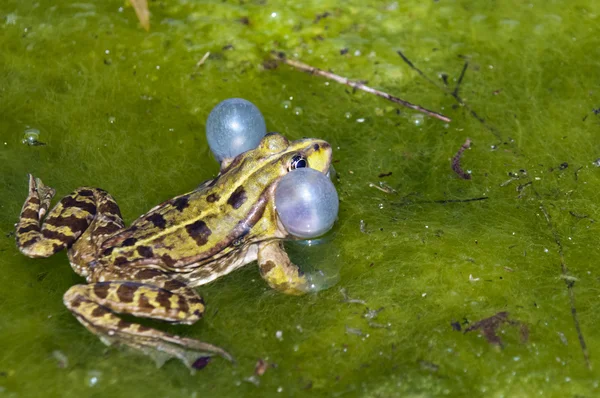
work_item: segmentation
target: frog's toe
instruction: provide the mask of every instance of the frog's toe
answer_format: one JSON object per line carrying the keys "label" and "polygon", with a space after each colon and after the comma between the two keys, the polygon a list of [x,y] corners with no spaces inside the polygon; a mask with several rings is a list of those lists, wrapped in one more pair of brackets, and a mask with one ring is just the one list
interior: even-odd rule
{"label": "frog's toe", "polygon": [[45,214],[50,206],[52,198],[53,198],[56,192],[53,188],[46,186],[39,178],[35,178],[32,174],[29,174],[29,196],[38,198],[40,203],[38,213],[39,211],[39,218],[42,218]]}
{"label": "frog's toe", "polygon": [[142,343],[132,341],[128,342],[122,340],[119,342],[139,349],[152,358],[158,367],[160,367],[169,360],[175,358],[180,360],[186,367],[192,371],[202,369],[208,365],[212,357],[218,355],[234,363],[235,362],[232,356],[221,348],[196,340],[172,335],[162,334],[156,342],[146,341]]}
{"label": "frog's toe", "polygon": [[[221,348],[208,343],[193,339],[170,335],[165,335],[160,339],[172,346],[158,355],[168,353],[172,356],[180,360],[191,370],[198,370],[207,366],[213,356],[219,356],[235,364],[234,358],[227,352]],[[159,364],[156,355],[152,355],[157,363]],[[160,345],[158,345],[159,350]]]}

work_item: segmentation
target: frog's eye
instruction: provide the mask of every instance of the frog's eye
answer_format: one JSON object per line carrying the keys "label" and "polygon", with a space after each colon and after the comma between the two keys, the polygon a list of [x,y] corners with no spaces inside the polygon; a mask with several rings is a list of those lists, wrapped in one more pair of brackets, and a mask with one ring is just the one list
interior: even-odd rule
{"label": "frog's eye", "polygon": [[308,167],[308,162],[306,158],[300,155],[296,155],[292,157],[292,158],[289,169],[292,170],[299,168],[303,168]]}

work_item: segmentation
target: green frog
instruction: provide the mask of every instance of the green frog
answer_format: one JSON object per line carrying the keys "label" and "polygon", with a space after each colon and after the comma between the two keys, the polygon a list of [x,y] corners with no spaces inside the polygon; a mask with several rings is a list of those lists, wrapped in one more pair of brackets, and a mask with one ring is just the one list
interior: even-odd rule
{"label": "green frog", "polygon": [[65,248],[73,271],[86,278],[87,284],[74,285],[63,296],[64,303],[80,323],[106,343],[129,346],[153,357],[159,364],[171,358],[177,358],[191,369],[203,367],[211,356],[218,355],[233,361],[232,356],[223,349],[208,343],[171,334],[120,318],[118,313],[184,324],[193,324],[201,318],[205,309],[203,300],[193,287],[208,283],[249,263],[257,260],[261,276],[272,288],[287,294],[298,295],[307,291],[307,280],[297,266],[291,262],[283,247],[283,240],[290,237],[278,218],[274,203],[275,189],[280,178],[294,168],[309,167],[325,173],[329,170],[332,152],[329,143],[316,139],[303,139],[290,142],[280,134],[272,133],[265,136],[257,148],[243,153],[232,159],[223,159],[219,174],[192,191],[169,200],[155,207],[126,227],[117,204],[110,194],[99,188],[81,187],[64,198],[48,213],[55,191],[30,175],[28,194],[16,226],[17,247],[25,255],[33,258],[48,257]]}

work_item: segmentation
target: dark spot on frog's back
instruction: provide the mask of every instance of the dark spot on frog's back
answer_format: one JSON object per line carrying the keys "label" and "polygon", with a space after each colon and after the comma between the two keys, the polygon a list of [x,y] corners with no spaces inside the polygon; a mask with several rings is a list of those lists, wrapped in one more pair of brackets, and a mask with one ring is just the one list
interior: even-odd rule
{"label": "dark spot on frog's back", "polygon": [[138,239],[131,237],[126,239],[122,242],[122,246],[134,246]]}
{"label": "dark spot on frog's back", "polygon": [[161,259],[165,265],[169,267],[173,267],[175,265],[176,261],[176,260],[171,257],[167,254],[163,254],[161,257]]}
{"label": "dark spot on frog's back", "polygon": [[247,199],[247,195],[245,190],[243,186],[239,186],[231,195],[228,200],[227,203],[235,209],[237,209],[240,207],[245,203]]}
{"label": "dark spot on frog's back", "polygon": [[139,246],[137,249],[137,251],[141,256],[145,258],[149,258],[153,257],[154,254],[152,248],[151,248],[147,246]]}
{"label": "dark spot on frog's back", "polygon": [[166,225],[166,221],[164,217],[161,215],[156,213],[151,215],[146,219],[149,221],[155,226],[158,228],[164,229]]}
{"label": "dark spot on frog's back", "polygon": [[172,204],[177,210],[181,212],[186,208],[189,206],[189,200],[188,196],[182,196],[175,199]]}
{"label": "dark spot on frog's back", "polygon": [[208,241],[208,237],[213,233],[203,220],[199,220],[191,224],[186,225],[186,229],[190,237],[194,239],[199,246],[205,245]]}
{"label": "dark spot on frog's back", "polygon": [[210,203],[212,203],[220,199],[220,196],[217,194],[216,193],[212,193],[206,197],[206,201]]}
{"label": "dark spot on frog's back", "polygon": [[318,151],[320,148],[320,146],[317,142],[313,147],[314,151]]}
{"label": "dark spot on frog's back", "polygon": [[129,261],[126,257],[122,256],[121,257],[117,257],[114,261],[114,265],[117,266],[121,266],[127,264]]}

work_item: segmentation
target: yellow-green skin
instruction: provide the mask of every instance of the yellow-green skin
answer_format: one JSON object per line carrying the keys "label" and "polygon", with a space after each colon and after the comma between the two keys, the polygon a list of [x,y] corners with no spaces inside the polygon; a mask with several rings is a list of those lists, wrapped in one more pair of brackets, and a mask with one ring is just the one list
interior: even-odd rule
{"label": "yellow-green skin", "polygon": [[73,286],[64,294],[64,303],[82,324],[108,344],[119,343],[138,349],[152,356],[160,363],[175,356],[191,368],[200,368],[206,364],[206,357],[217,354],[231,360],[231,356],[221,348],[199,341],[173,335],[121,319],[117,313],[164,320],[177,323],[191,324],[199,320],[204,311],[204,303],[193,287],[207,283],[257,259],[262,276],[272,288],[288,294],[303,294],[307,289],[305,278],[283,250],[282,239],[289,236],[278,219],[274,203],[274,193],[279,179],[293,167],[292,157],[303,156],[310,167],[326,173],[331,163],[331,146],[323,140],[306,139],[290,142],[278,133],[266,135],[257,148],[223,161],[219,175],[191,192],[174,198],[157,206],[125,228],[116,202],[106,191],[96,188],[80,188],[61,200],[44,218],[55,191],[30,175],[29,192],[16,227],[17,248],[28,257],[48,257],[66,247],[72,268],[86,278],[87,284]]}

